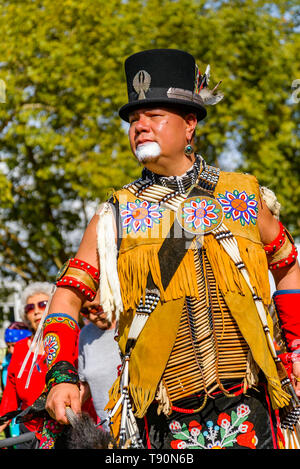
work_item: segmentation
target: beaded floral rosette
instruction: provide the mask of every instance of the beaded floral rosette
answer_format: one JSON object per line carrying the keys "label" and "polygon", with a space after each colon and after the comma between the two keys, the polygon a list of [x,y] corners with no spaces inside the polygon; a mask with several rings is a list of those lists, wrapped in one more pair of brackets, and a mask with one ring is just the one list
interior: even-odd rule
{"label": "beaded floral rosette", "polygon": [[179,206],[177,212],[177,220],[184,230],[196,234],[205,234],[210,232],[216,228],[222,223],[223,217],[223,211],[221,206],[218,201],[209,197],[201,196],[194,197],[190,197],[182,202]]}
{"label": "beaded floral rosette", "polygon": [[189,422],[188,427],[185,423],[181,424],[175,420],[171,422],[169,426],[174,439],[171,442],[171,449],[230,449],[234,444],[251,449],[255,449],[257,444],[257,438],[253,423],[248,420],[251,412],[248,405],[242,404],[236,408],[236,411],[231,411],[230,415],[224,412],[219,415],[216,423],[211,420],[206,421],[204,426],[196,420]]}

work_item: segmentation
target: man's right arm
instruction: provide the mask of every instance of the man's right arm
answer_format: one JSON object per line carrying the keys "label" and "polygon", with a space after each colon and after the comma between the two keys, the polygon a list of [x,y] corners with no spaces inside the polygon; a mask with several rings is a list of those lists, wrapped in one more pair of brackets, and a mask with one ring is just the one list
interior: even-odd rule
{"label": "man's right arm", "polygon": [[[47,397],[46,408],[51,417],[55,418],[59,423],[66,424],[68,423],[65,413],[66,406],[70,406],[74,413],[80,413],[81,410],[79,389],[77,385],[64,382],[52,387]],[[67,287],[57,287],[56,291],[51,302],[48,315],[57,315],[62,314],[70,316],[78,323],[79,314],[83,303],[86,299],[83,294],[74,288],[66,286]],[[87,228],[82,239],[79,249],[75,257],[87,263],[93,267],[99,270],[99,261],[97,251],[97,231],[98,215],[95,215],[92,219]],[[63,357],[64,347],[68,347],[68,344],[61,342],[60,349]],[[58,354],[56,362],[61,360]]]}
{"label": "man's right arm", "polygon": [[[78,321],[80,310],[84,301],[86,301],[84,295],[74,288],[66,286],[62,287],[58,287],[52,299],[49,310],[48,315],[58,313],[65,313],[72,317],[77,321]],[[98,215],[94,215],[85,232],[77,253],[75,257],[82,260],[99,270],[99,260],[97,250],[97,224],[99,219]]]}

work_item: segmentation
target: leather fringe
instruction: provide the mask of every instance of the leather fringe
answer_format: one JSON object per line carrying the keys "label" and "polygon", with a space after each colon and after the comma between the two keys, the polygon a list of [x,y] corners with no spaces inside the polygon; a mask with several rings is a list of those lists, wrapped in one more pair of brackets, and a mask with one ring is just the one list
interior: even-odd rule
{"label": "leather fringe", "polygon": [[[232,292],[236,292],[244,295],[246,292],[245,287],[241,281],[241,277],[239,271],[236,267],[231,259],[223,250],[215,238],[209,235],[205,237],[204,246],[217,283],[223,293]],[[250,245],[249,241],[245,238],[236,236],[241,257],[248,271],[250,280],[255,289],[258,296],[261,297],[265,305],[269,305],[271,300],[268,273],[268,267],[265,253],[261,245]]]}
{"label": "leather fringe", "polygon": [[269,377],[267,377],[268,386],[267,384],[269,395],[271,400],[272,408],[275,409],[284,407],[288,405],[290,401],[291,397],[290,394],[289,394],[282,389],[281,385],[279,380],[274,380]]}
{"label": "leather fringe", "polygon": [[186,295],[198,298],[197,280],[194,262],[194,255],[192,250],[188,250],[184,258],[179,266],[166,290],[164,290],[161,279],[160,268],[158,256],[159,245],[155,246],[144,245],[143,247],[134,248],[122,253],[118,260],[118,270],[124,308],[126,310],[131,309],[135,309],[139,303],[142,295],[145,295],[148,273],[151,272],[154,283],[160,291],[162,301],[168,301],[185,297]]}
{"label": "leather fringe", "polygon": [[140,388],[135,386],[130,383],[129,386],[130,394],[137,409],[134,415],[138,418],[143,418],[146,413],[148,408],[153,401],[155,397],[156,389],[152,390]]}

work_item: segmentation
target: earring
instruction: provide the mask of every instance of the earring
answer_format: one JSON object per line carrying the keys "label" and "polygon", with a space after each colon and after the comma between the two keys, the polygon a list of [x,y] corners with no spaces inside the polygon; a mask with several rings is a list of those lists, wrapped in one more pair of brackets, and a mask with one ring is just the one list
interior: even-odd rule
{"label": "earring", "polygon": [[194,151],[194,150],[193,146],[189,143],[185,146],[184,150],[184,154],[187,156],[190,156]]}

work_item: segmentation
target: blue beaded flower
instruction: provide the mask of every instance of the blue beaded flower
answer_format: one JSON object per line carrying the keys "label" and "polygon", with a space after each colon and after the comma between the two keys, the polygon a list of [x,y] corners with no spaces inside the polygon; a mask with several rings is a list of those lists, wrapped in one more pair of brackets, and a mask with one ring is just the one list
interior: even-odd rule
{"label": "blue beaded flower", "polygon": [[145,232],[147,228],[152,228],[153,223],[159,224],[162,217],[162,213],[165,209],[159,206],[159,204],[153,203],[143,200],[136,199],[135,202],[129,202],[125,205],[126,204],[120,204],[120,213],[122,222],[122,226],[126,228],[128,234],[133,230],[135,233],[140,230]]}
{"label": "blue beaded flower", "polygon": [[224,214],[226,219],[232,218],[234,222],[238,219],[243,227],[247,222],[248,226],[250,222],[255,225],[257,217],[258,209],[258,203],[255,199],[255,194],[248,195],[245,191],[240,192],[237,190],[233,190],[233,192],[226,191],[225,195],[219,194],[218,200],[222,206]]}

